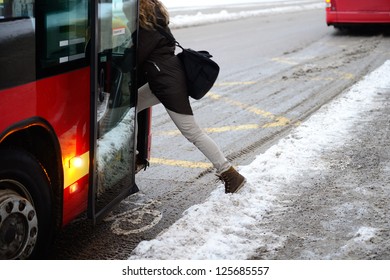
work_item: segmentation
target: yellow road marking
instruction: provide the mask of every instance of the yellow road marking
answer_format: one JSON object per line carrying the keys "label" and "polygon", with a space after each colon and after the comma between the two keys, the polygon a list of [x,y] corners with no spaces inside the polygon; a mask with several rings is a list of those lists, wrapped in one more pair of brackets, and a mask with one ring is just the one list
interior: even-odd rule
{"label": "yellow road marking", "polygon": [[[279,121],[266,124],[262,125],[256,124],[249,124],[234,126],[225,126],[214,128],[204,128],[203,130],[207,133],[220,133],[232,131],[240,131],[251,130],[255,130],[263,128],[269,128],[282,126],[286,126],[290,124],[290,122],[283,123],[284,119],[280,119]],[[166,131],[159,131],[154,133],[155,136],[176,136],[181,135],[180,131],[178,130],[170,130]],[[301,122],[298,122],[293,125],[299,126]]]}
{"label": "yellow road marking", "polygon": [[284,64],[293,65],[298,65],[299,63],[295,61],[285,58],[277,57],[271,59],[272,61]]}
{"label": "yellow road marking", "polygon": [[[250,105],[237,101],[231,99],[215,93],[209,92],[207,96],[212,99],[216,100],[220,100],[231,105],[238,107],[245,110],[249,112],[263,117],[271,120],[271,122],[263,125],[255,124],[248,124],[233,126],[225,126],[214,128],[204,128],[204,131],[208,133],[219,133],[224,132],[233,131],[254,130],[262,128],[270,128],[277,127],[286,126],[291,124],[291,120],[287,118],[282,116],[278,116]],[[171,130],[167,131],[154,132],[154,135],[175,136],[180,135],[180,130]]]}
{"label": "yellow road marking", "polygon": [[191,168],[199,168],[206,169],[212,167],[212,165],[211,163],[199,162],[195,162],[179,160],[174,160],[158,158],[151,158],[150,161],[150,163],[157,164],[173,166]]}
{"label": "yellow road marking", "polygon": [[205,131],[209,133],[218,133],[230,131],[239,131],[246,130],[259,129],[260,127],[260,125],[254,124],[248,124],[246,125],[230,126],[226,126],[215,128],[206,128]]}
{"label": "yellow road marking", "polygon": [[274,127],[285,126],[291,123],[289,119],[282,116],[278,116],[250,105],[237,101],[231,99],[211,92],[209,92],[207,96],[212,99],[217,100],[223,100],[224,102],[234,106],[238,107],[247,111],[261,116],[272,120],[273,122],[269,123],[262,127]]}
{"label": "yellow road marking", "polygon": [[355,75],[351,73],[339,71],[335,71],[333,72],[339,75],[341,75],[342,78],[346,80],[351,80],[355,78]]}
{"label": "yellow road marking", "polygon": [[[342,80],[350,80],[354,79],[355,75],[351,73],[339,71],[331,71],[335,74],[340,77],[326,77],[322,75],[312,78],[311,79],[311,80],[318,81],[324,80],[325,81],[331,81],[336,80],[341,77]],[[270,59],[273,61],[279,63],[291,65],[298,65],[299,63],[295,61],[285,58],[277,57]]]}
{"label": "yellow road marking", "polygon": [[252,85],[258,83],[255,81],[247,81],[245,82],[229,82],[215,83],[214,86],[217,87],[222,86],[226,86],[243,85]]}
{"label": "yellow road marking", "polygon": [[343,80],[351,80],[355,78],[355,75],[351,73],[339,71],[333,71],[334,74],[338,76],[339,76],[339,78],[331,77],[327,77],[319,76],[312,78],[311,79],[311,80],[316,81],[332,81],[337,80],[341,78]]}
{"label": "yellow road marking", "polygon": [[[291,120],[282,116],[278,116],[250,105],[234,100],[212,92],[209,92],[207,96],[208,97],[215,100],[220,100],[226,103],[240,108],[273,121],[264,125],[254,124],[250,124],[234,126],[226,126],[215,128],[205,128],[204,130],[208,133],[217,133],[230,131],[253,130],[264,128],[268,128],[286,126],[291,124]],[[212,167],[212,163],[186,161],[182,160],[175,160],[159,158],[151,158],[149,163],[156,164],[189,168],[197,168],[206,169]],[[255,81],[248,81],[246,82],[229,82],[217,83],[213,86],[217,87],[240,85],[252,85],[256,83]],[[176,130],[169,131],[164,131],[156,132],[155,135],[175,136],[180,135],[180,131]],[[273,58],[272,61],[292,65],[298,65],[298,62],[281,58]],[[354,75],[350,73],[338,71],[332,71],[344,79],[353,79]],[[312,80],[318,79],[335,80],[332,78],[323,78],[317,77]],[[299,126],[301,122],[297,122],[295,125]]]}
{"label": "yellow road marking", "polygon": [[[247,125],[230,126],[226,126],[214,128],[204,128],[203,130],[208,133],[219,133],[231,131],[232,131],[255,130],[263,127],[257,124],[245,124]],[[180,135],[181,134],[179,130],[171,130],[167,131],[162,131],[154,133],[154,135],[174,136]]]}
{"label": "yellow road marking", "polygon": [[[252,113],[272,120],[273,121],[264,125],[256,124],[249,124],[233,126],[226,126],[215,128],[205,128],[204,130],[208,133],[219,133],[224,132],[231,131],[254,130],[262,128],[267,128],[285,126],[289,125],[291,122],[289,119],[284,117],[275,115],[271,113],[249,105],[223,96],[215,93],[209,92],[207,96],[212,99],[216,100],[220,100],[231,105],[236,106],[247,111]],[[190,168],[197,168],[206,169],[212,167],[212,163],[198,162],[194,162],[188,161],[167,159],[161,158],[151,158],[149,163],[164,165],[181,167]],[[165,131],[155,132],[154,135],[175,136],[180,135],[180,130],[172,130],[170,131]],[[219,86],[239,85],[246,84],[254,84],[257,82],[233,82],[229,83],[221,83],[217,85]]]}

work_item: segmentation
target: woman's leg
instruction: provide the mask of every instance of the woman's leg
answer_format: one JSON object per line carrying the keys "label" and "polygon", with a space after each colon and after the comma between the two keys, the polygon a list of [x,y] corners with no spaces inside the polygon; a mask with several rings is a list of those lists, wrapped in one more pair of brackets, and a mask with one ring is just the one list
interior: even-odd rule
{"label": "woman's leg", "polygon": [[[225,183],[225,193],[234,193],[240,190],[247,180],[233,168],[234,167],[229,163],[213,140],[205,134],[205,133],[198,125],[193,115],[187,115],[176,113],[167,109],[166,109],[171,118],[183,135],[199,149],[211,162],[217,170],[217,175]],[[151,91],[148,84],[147,84],[139,89],[138,96],[137,113],[152,106],[161,103]]]}
{"label": "woman's leg", "polygon": [[[217,172],[222,172],[228,169],[230,165],[214,141],[204,133],[204,132],[198,125],[192,115],[186,115],[177,113],[170,110],[166,109],[171,118],[183,135],[199,149],[212,163],[217,170]],[[147,83],[138,90],[138,96],[137,113],[147,108],[151,107],[160,103],[156,96],[152,92],[148,83]]]}
{"label": "woman's leg", "polygon": [[[151,91],[148,83],[145,84],[145,85],[138,89],[138,100],[136,110],[137,114],[138,113],[146,109],[147,108],[151,107],[160,103],[160,102],[155,95]],[[138,156],[138,149],[136,152],[137,156],[136,163],[136,168],[138,169],[140,165],[142,167],[144,164],[144,160],[139,157]],[[135,131],[136,135],[138,135],[138,121],[135,126]],[[137,147],[137,143],[135,143],[136,149]],[[137,137],[135,138],[137,142]]]}
{"label": "woman's leg", "polygon": [[145,85],[138,89],[138,96],[137,109],[137,113],[141,112],[142,111],[147,108],[151,107],[160,103],[160,102],[157,97],[153,94],[150,88],[148,83],[145,84]]}
{"label": "woman's leg", "polygon": [[193,115],[186,115],[177,113],[167,109],[167,111],[171,118],[182,134],[200,150],[211,162],[216,169],[219,174],[229,169],[231,165],[224,156],[214,141],[200,128],[195,119]]}

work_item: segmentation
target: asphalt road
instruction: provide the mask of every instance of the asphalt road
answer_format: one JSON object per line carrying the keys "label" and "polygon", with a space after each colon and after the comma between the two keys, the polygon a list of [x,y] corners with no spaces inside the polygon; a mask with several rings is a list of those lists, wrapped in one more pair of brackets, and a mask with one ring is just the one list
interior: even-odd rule
{"label": "asphalt road", "polygon": [[[207,49],[221,66],[221,72],[216,85],[204,99],[193,102],[194,113],[200,124],[219,145],[229,159],[236,165],[249,164],[258,155],[328,102],[369,72],[381,65],[390,56],[390,35],[371,31],[345,33],[326,26],[324,10],[317,10],[264,16],[203,26],[174,30],[175,37],[183,46],[199,49]],[[155,106],[153,113],[153,137],[151,167],[137,175],[136,179],[140,192],[127,199],[103,222],[94,228],[82,217],[64,229],[53,248],[52,259],[126,259],[137,244],[142,240],[152,238],[171,224],[189,207],[200,202],[217,186],[212,168],[206,158],[180,135],[161,106]],[[279,258],[298,257],[292,253],[286,251]],[[278,257],[268,252],[263,257],[274,258]]]}

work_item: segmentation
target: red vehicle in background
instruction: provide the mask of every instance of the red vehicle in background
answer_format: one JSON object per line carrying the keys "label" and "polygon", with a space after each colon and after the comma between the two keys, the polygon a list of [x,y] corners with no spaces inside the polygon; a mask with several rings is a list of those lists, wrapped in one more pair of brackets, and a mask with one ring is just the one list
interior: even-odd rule
{"label": "red vehicle in background", "polygon": [[336,27],[340,27],[345,26],[359,24],[390,24],[390,0],[326,0],[326,21],[327,25],[332,25]]}
{"label": "red vehicle in background", "polygon": [[[136,46],[132,35],[137,30],[138,0],[0,0],[0,223],[0,259],[23,259],[44,257],[56,232],[85,211],[94,224],[125,197],[138,191],[135,181],[136,154],[143,159],[145,167],[149,156],[150,126],[150,111],[136,115],[137,90],[136,69]],[[138,134],[135,126],[138,121]]]}

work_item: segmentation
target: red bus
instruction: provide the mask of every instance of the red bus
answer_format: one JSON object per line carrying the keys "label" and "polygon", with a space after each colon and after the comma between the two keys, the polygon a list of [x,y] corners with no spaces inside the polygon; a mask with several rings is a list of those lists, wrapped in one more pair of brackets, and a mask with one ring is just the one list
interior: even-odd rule
{"label": "red bus", "polygon": [[336,27],[345,25],[358,24],[390,24],[390,0],[326,0],[326,21],[327,25],[332,25]]}
{"label": "red bus", "polygon": [[136,49],[134,34],[137,29],[138,0],[0,0],[0,226],[0,259],[42,258],[50,247],[50,242],[58,231],[82,213],[87,212],[87,216],[95,224],[122,199],[139,190],[135,184],[136,152],[146,163],[149,156],[150,128],[150,111],[136,115],[137,82],[135,61]]}

